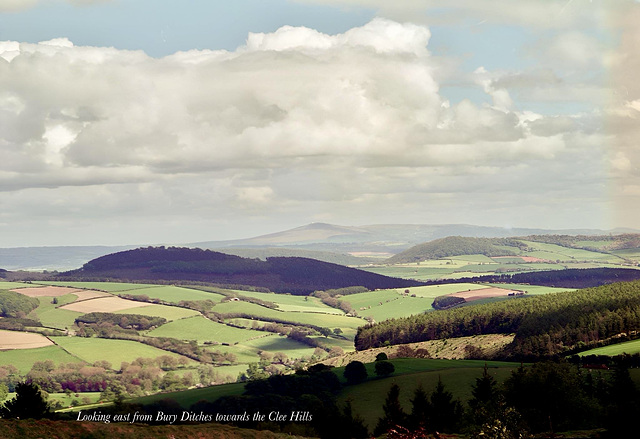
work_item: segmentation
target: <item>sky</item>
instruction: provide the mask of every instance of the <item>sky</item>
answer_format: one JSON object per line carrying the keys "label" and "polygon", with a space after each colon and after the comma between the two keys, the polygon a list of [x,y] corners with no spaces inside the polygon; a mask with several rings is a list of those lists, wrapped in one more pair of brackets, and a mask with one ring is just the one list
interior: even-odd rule
{"label": "sky", "polygon": [[317,222],[352,226],[374,224],[465,224],[558,229],[640,227],[640,86],[636,78],[640,67],[640,2],[633,0],[251,0],[0,0],[0,247],[182,243],[251,237]]}

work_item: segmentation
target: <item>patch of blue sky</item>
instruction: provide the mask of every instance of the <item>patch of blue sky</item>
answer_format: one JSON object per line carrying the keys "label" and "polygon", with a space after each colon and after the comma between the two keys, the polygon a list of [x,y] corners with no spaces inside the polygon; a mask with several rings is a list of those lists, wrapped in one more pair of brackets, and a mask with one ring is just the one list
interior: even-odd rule
{"label": "patch of blue sky", "polygon": [[454,56],[459,57],[461,72],[472,72],[482,66],[488,71],[495,70],[517,70],[532,66],[535,62],[527,56],[522,49],[526,45],[534,43],[535,37],[530,31],[521,27],[504,25],[493,25],[469,22],[446,26],[436,25],[429,27],[432,34],[428,49],[436,56]]}
{"label": "patch of blue sky", "polygon": [[244,44],[249,32],[272,32],[284,25],[306,26],[328,34],[340,33],[368,22],[375,16],[375,10],[364,8],[341,8],[319,5],[307,5],[281,0],[240,0],[228,1],[192,0],[188,2],[177,0],[141,0],[133,1],[116,0],[78,8],[66,2],[52,1],[39,3],[37,7],[20,12],[0,14],[0,40],[8,40],[33,43],[67,36],[75,45],[102,46],[133,50],[143,50],[151,56],[160,57],[182,50],[199,49],[220,49],[233,50]]}

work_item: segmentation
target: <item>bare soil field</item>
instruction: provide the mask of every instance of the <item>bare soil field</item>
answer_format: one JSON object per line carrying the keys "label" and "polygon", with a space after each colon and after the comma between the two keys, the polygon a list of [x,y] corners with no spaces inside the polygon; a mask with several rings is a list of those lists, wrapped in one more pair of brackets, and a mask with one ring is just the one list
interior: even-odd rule
{"label": "bare soil field", "polygon": [[78,297],[78,301],[82,301],[96,298],[105,297],[113,297],[112,295],[101,291],[91,290],[81,290],[71,293],[75,295]]}
{"label": "bare soil field", "polygon": [[30,297],[54,297],[61,296],[72,293],[76,295],[76,292],[83,291],[75,288],[64,287],[50,286],[44,286],[40,287],[36,287],[18,288],[10,290]]}
{"label": "bare soil field", "polygon": [[55,344],[47,338],[39,334],[23,332],[0,330],[0,350],[19,349],[25,349],[38,348]]}
{"label": "bare soil field", "polygon": [[98,312],[111,312],[134,308],[153,305],[150,303],[141,302],[124,299],[117,297],[109,296],[111,297],[100,297],[92,299],[75,302],[61,307],[60,309],[64,309],[83,313]]}
{"label": "bare soil field", "polygon": [[364,363],[374,362],[377,355],[382,352],[386,353],[389,358],[397,357],[397,351],[402,346],[407,346],[414,350],[421,349],[425,349],[431,354],[429,358],[440,359],[464,359],[468,358],[467,346],[471,346],[479,348],[484,355],[491,356],[513,341],[515,335],[492,334],[436,340],[377,348],[370,349],[363,351],[350,352],[344,355],[328,359],[320,363],[338,367],[347,365],[350,361],[360,361]]}
{"label": "bare soil field", "polygon": [[511,294],[519,293],[514,290],[505,289],[492,287],[493,288],[486,288],[468,291],[463,291],[451,294],[449,295],[451,296],[464,298],[467,302],[471,301],[476,300],[494,297],[498,297],[507,296]]}

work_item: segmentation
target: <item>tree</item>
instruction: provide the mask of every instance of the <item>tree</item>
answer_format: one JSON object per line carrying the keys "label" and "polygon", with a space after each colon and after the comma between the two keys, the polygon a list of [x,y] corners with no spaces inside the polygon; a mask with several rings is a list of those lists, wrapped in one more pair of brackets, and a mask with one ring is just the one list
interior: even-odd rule
{"label": "tree", "polygon": [[383,360],[384,361],[376,361],[375,366],[375,371],[376,375],[380,377],[387,376],[394,372],[395,371],[395,367],[394,366],[391,362]]}
{"label": "tree", "polygon": [[38,419],[48,416],[50,408],[45,396],[37,385],[29,383],[20,383],[16,385],[16,396],[12,399],[4,403],[0,408],[0,413],[3,418],[31,419]]}
{"label": "tree", "polygon": [[422,383],[415,389],[413,398],[411,399],[412,409],[409,418],[409,423],[412,428],[416,429],[421,427],[424,428],[428,427],[431,407],[427,393],[423,390]]}
{"label": "tree", "polygon": [[381,361],[388,360],[388,357],[386,353],[382,352],[381,352],[377,354],[375,362]]}
{"label": "tree", "polygon": [[435,390],[431,395],[430,399],[432,411],[431,422],[431,426],[435,431],[442,432],[451,432],[456,430],[462,413],[462,408],[461,403],[457,400],[453,400],[453,396],[451,392],[447,391],[440,377]]}
{"label": "tree", "polygon": [[489,374],[486,362],[485,364],[482,376],[476,379],[475,383],[472,387],[472,398],[469,402],[470,407],[475,411],[482,407],[490,411],[495,408],[498,402],[500,394],[497,383],[494,377]]}
{"label": "tree", "polygon": [[406,421],[406,416],[399,402],[399,395],[400,389],[397,384],[393,384],[390,389],[383,405],[384,416],[379,419],[374,431],[374,435],[376,436],[380,435],[397,426],[403,426]]}
{"label": "tree", "polygon": [[361,382],[365,380],[368,376],[367,371],[365,366],[362,362],[358,361],[351,361],[345,368],[343,374],[346,379],[348,384],[356,384]]}

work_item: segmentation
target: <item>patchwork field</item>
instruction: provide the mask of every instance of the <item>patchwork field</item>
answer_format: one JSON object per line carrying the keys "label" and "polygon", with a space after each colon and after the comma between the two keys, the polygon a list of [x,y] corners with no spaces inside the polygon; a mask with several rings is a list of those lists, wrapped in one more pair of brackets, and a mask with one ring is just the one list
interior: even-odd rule
{"label": "patchwork field", "polygon": [[23,332],[0,330],[0,350],[17,349],[30,349],[53,345],[53,343],[47,338],[39,334]]}
{"label": "patchwork field", "polygon": [[129,309],[149,306],[150,304],[142,302],[124,299],[112,296],[110,297],[101,297],[72,303],[61,307],[63,309],[82,313],[101,312],[114,312]]}

